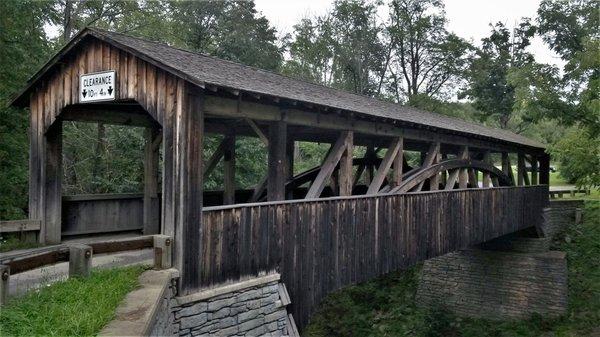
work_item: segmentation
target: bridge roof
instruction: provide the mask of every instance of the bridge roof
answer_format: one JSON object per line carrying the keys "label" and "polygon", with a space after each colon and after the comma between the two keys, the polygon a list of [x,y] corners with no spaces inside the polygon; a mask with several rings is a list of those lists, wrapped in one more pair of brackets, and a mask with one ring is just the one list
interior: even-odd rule
{"label": "bridge roof", "polygon": [[53,58],[35,75],[30,79],[27,86],[13,101],[13,105],[28,106],[28,92],[45,73],[51,68],[71,49],[81,42],[83,38],[90,35],[125,50],[199,86],[211,85],[224,88],[295,101],[333,109],[339,109],[347,113],[352,112],[358,115],[390,121],[394,120],[412,126],[422,126],[452,133],[461,134],[472,137],[511,143],[523,146],[538,148],[546,148],[541,143],[506,130],[493,128],[451,117],[340,90],[296,79],[272,72],[213,57],[203,54],[172,47],[164,44],[113,32],[92,28],[86,28],[74,37],[67,46]]}

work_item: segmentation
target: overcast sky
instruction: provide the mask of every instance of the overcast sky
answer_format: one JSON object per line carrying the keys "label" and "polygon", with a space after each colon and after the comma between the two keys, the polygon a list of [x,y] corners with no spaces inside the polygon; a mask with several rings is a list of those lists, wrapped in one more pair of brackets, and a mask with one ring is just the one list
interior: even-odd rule
{"label": "overcast sky", "polygon": [[[489,24],[501,21],[508,27],[512,28],[523,17],[535,18],[540,0],[444,0],[449,30],[462,37],[475,43],[479,44],[481,38],[489,34],[490,30]],[[292,26],[305,16],[311,16],[323,14],[330,8],[333,0],[255,0],[257,9],[264,14],[282,35],[292,32]],[[560,59],[544,45],[543,41],[536,37],[532,43],[530,50],[538,62],[562,65]]]}

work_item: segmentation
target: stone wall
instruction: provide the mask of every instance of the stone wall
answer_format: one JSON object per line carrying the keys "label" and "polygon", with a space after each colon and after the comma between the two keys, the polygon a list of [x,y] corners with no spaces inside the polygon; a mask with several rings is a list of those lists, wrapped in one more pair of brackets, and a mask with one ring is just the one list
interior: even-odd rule
{"label": "stone wall", "polygon": [[544,236],[552,238],[561,233],[570,225],[576,221],[581,219],[581,213],[584,205],[582,200],[561,200],[559,201],[550,201],[550,207],[545,209],[543,214],[544,220],[541,229],[544,235]]}
{"label": "stone wall", "polygon": [[563,314],[567,307],[567,268],[565,254],[561,252],[529,253],[503,252],[474,249],[448,254],[425,262],[417,292],[417,304],[430,308],[441,307],[465,316],[493,319],[520,319],[529,317],[533,312],[549,316],[557,316]]}
{"label": "stone wall", "polygon": [[296,335],[297,331],[292,318],[287,312],[286,307],[290,302],[285,286],[280,282],[278,273],[201,292],[183,297],[177,297],[172,300],[171,307],[173,334],[181,336],[215,335],[220,336],[279,336]]}

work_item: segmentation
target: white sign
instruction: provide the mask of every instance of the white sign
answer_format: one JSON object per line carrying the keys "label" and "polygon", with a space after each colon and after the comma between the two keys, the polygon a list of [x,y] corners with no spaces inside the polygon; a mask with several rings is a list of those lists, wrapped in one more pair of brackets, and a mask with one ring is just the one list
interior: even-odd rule
{"label": "white sign", "polygon": [[84,74],[80,76],[79,94],[80,102],[86,102],[107,101],[115,99],[115,88],[116,72],[113,70],[103,72],[88,74]]}

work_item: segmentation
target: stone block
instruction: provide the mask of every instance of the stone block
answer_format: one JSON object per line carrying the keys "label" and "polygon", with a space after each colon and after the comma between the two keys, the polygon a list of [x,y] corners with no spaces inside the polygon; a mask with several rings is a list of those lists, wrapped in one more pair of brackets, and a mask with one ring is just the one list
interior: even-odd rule
{"label": "stone block", "polygon": [[194,315],[199,313],[206,312],[208,309],[208,303],[206,302],[199,302],[189,306],[183,307],[177,312],[176,313],[175,317],[177,318]]}
{"label": "stone block", "polygon": [[92,247],[87,245],[79,244],[74,244],[69,247],[69,277],[89,277],[91,272],[92,264]]}
{"label": "stone block", "polygon": [[185,317],[181,318],[180,325],[180,329],[184,329],[193,328],[197,327],[207,322],[208,318],[207,313],[201,313],[199,314]]}
{"label": "stone block", "polygon": [[214,301],[212,301],[208,303],[208,311],[217,311],[222,308],[228,306],[230,306],[237,301],[234,297],[230,297],[228,298],[221,299]]}

